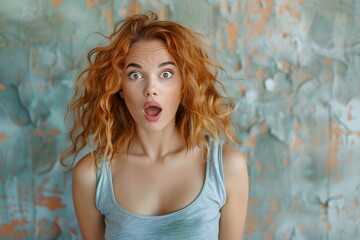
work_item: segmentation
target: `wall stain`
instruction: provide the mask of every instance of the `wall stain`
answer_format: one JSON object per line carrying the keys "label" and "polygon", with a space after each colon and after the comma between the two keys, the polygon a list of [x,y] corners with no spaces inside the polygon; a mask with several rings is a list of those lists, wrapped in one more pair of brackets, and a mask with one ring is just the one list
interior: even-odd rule
{"label": "wall stain", "polygon": [[232,1],[210,0],[187,1],[129,0],[40,1],[36,4],[16,0],[0,2],[0,29],[0,127],[0,238],[49,239],[80,239],[80,231],[74,213],[71,195],[71,169],[64,169],[58,163],[59,153],[69,144],[65,136],[67,129],[63,121],[67,104],[72,96],[74,80],[86,63],[86,53],[104,40],[94,37],[93,32],[110,33],[118,20],[130,15],[151,10],[157,12],[160,19],[171,19],[202,33],[217,62],[227,70],[233,78],[221,75],[221,79],[230,94],[236,98],[239,107],[234,116],[239,138],[244,143],[238,146],[248,162],[250,181],[250,195],[244,239],[274,239],[278,240],[297,239],[321,239],[332,240],[357,238],[360,224],[360,182],[358,173],[360,150],[360,54],[360,35],[358,31],[360,7],[359,1],[295,0],[258,0]]}

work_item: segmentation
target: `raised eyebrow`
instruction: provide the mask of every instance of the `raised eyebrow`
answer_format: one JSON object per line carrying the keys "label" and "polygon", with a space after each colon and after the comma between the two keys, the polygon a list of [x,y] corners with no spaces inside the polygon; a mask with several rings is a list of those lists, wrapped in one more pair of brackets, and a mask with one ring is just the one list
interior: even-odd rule
{"label": "raised eyebrow", "polygon": [[124,68],[126,69],[130,67],[132,67],[142,69],[142,66],[138,64],[134,63],[130,63]]}
{"label": "raised eyebrow", "polygon": [[158,69],[159,68],[163,67],[167,65],[171,65],[176,66],[176,64],[175,63],[171,61],[166,61],[168,62],[164,62],[158,65]]}

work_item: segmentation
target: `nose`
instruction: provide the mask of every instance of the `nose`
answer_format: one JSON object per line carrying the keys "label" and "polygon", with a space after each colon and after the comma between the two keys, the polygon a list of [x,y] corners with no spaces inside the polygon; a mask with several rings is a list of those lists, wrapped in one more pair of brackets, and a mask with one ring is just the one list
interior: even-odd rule
{"label": "nose", "polygon": [[148,81],[146,86],[144,90],[144,96],[148,97],[149,96],[157,96],[159,92],[158,91],[158,87],[156,85],[156,80],[153,79]]}

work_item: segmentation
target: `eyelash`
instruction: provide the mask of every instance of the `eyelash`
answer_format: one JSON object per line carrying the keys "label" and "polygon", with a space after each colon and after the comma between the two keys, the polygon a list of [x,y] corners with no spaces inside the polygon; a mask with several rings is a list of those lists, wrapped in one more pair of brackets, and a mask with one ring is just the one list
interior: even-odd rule
{"label": "eyelash", "polygon": [[[143,76],[141,73],[137,72],[130,72],[128,75],[129,78],[133,80],[138,80],[144,77]],[[137,79],[131,76],[134,74],[137,74],[141,77]]]}
{"label": "eyelash", "polygon": [[170,73],[171,76],[167,78],[163,77],[161,77],[167,79],[173,77],[174,73],[172,70],[168,69],[166,70],[164,70],[160,75],[160,76],[164,74],[165,73]]}
{"label": "eyelash", "polygon": [[[138,80],[143,78],[143,75],[140,73],[136,71],[131,71],[133,72],[129,72],[128,77],[133,80]],[[168,69],[163,71],[162,71],[160,75],[161,78],[168,79],[172,77],[173,77],[174,73],[172,70]],[[172,76],[165,78],[167,77],[161,77],[164,73],[168,73]],[[141,77],[139,78],[135,78],[132,76],[133,74],[137,74]]]}

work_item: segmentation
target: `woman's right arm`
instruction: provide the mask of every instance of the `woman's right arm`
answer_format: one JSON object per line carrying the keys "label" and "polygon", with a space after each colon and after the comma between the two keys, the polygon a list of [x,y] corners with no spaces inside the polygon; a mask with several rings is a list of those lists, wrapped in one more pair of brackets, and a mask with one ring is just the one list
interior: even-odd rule
{"label": "woman's right arm", "polygon": [[104,218],[101,214],[97,209],[95,204],[96,182],[96,172],[94,166],[94,162],[91,153],[85,156],[77,163],[73,172],[72,187],[73,200],[76,214],[77,218],[80,228],[83,239],[86,240],[96,239],[97,240],[101,239],[105,239],[105,223]]}

